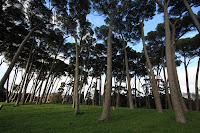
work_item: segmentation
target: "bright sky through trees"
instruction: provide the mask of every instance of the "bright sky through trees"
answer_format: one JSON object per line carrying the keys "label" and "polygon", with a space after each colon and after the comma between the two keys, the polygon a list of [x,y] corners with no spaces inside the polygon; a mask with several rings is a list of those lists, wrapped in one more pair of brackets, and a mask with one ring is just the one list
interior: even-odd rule
{"label": "bright sky through trees", "polygon": [[[163,18],[163,14],[162,13],[154,16],[152,20],[148,20],[144,25],[144,32],[146,36],[147,34],[147,33],[155,29],[157,25],[157,24],[162,23],[164,22]],[[196,66],[198,61],[197,58],[193,58],[195,59],[192,59],[191,64],[189,64],[188,68],[190,90],[193,94],[195,90],[195,80]],[[93,24],[93,28],[97,27],[96,26],[100,27],[101,25],[105,25],[104,19],[106,19],[102,16],[100,16],[95,12],[88,14],[87,19]],[[181,66],[177,67],[180,83],[183,94],[184,93],[186,92],[185,75],[185,71],[182,63]],[[0,80],[8,67],[6,63],[3,63],[0,70]],[[143,48],[142,45],[141,41],[140,40],[137,44],[137,45],[131,47],[135,50],[141,52]],[[185,34],[182,38],[191,37],[193,37],[199,32],[195,31],[193,32],[189,32]],[[197,14],[197,13],[200,9],[200,7],[196,8],[192,8],[194,13]],[[73,37],[69,37],[68,40],[70,42],[74,42],[74,41]],[[14,73],[12,72],[10,76],[11,80],[12,78]],[[18,77],[17,82],[18,83],[19,83],[21,78]],[[29,89],[32,84],[33,83],[29,84]],[[0,56],[0,59],[2,59],[2,56]],[[10,83],[11,85],[11,81],[10,79]],[[163,75],[162,72],[161,75]],[[200,83],[200,78],[199,81]]]}

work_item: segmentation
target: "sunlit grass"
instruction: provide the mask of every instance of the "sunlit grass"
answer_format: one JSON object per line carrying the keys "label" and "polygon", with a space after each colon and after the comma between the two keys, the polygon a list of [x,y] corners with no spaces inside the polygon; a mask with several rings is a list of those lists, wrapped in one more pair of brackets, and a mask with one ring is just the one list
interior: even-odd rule
{"label": "sunlit grass", "polygon": [[142,132],[147,133],[154,132],[160,133],[164,132],[171,133],[196,133],[200,132],[200,112],[193,111],[185,113],[188,122],[185,124],[175,122],[173,111],[165,110],[163,114],[156,113],[156,110],[150,109],[137,109],[131,110],[127,108],[117,108],[113,111],[111,110],[111,121],[98,121],[102,111],[102,107],[98,106],[94,106],[80,105],[80,115],[75,115],[71,105],[53,104],[44,104],[37,106],[33,104],[21,105],[18,107],[14,107],[14,103],[7,104],[5,103],[0,103],[1,104],[5,104],[0,112],[0,133],[8,132],[11,133],[23,133],[21,132],[30,133],[47,133],[45,132],[58,133],[62,132],[64,133],[75,132],[73,133],[90,132],[94,133],[98,132],[101,133],[106,132],[121,133],[119,132],[128,133],[138,133]]}

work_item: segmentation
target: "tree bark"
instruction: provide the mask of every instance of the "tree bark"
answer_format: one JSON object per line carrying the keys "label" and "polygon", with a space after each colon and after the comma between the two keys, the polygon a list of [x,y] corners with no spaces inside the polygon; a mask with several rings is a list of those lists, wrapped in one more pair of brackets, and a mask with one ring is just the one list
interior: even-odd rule
{"label": "tree bark", "polygon": [[146,60],[148,67],[150,70],[150,77],[149,75],[151,82],[152,80],[152,88],[154,96],[156,106],[157,112],[162,113],[163,113],[161,102],[160,97],[156,83],[155,77],[154,74],[151,63],[149,57],[146,46],[145,42],[144,33],[143,27],[144,19],[145,18],[144,16],[142,22],[141,27],[141,31],[143,46],[144,51]]}
{"label": "tree bark", "polygon": [[182,96],[180,85],[177,71],[176,67],[175,54],[175,48],[176,50],[175,46],[174,41],[175,43],[174,39],[175,41],[175,28],[176,22],[173,24],[171,24],[172,34],[171,45],[172,43],[171,47],[172,55],[173,72],[174,72],[176,87],[178,95],[181,105],[182,108],[186,113],[188,110],[186,106],[185,102]]}
{"label": "tree bark", "polygon": [[19,47],[12,60],[6,72],[2,78],[0,82],[0,91],[3,91],[3,88],[6,81],[9,75],[18,59],[19,56],[25,44],[31,35],[38,27],[42,25],[42,23],[38,25],[33,28],[28,34],[22,42]]}
{"label": "tree bark", "polygon": [[79,56],[79,52],[77,40],[75,33],[75,29],[73,29],[73,35],[75,40],[76,50],[76,57],[75,72],[75,77],[74,86],[74,90],[75,102],[74,100],[75,104],[75,114],[78,114],[79,112],[79,102],[78,91],[79,77],[79,62],[78,58]]}
{"label": "tree bark", "polygon": [[110,119],[110,111],[111,97],[112,81],[112,42],[111,44],[112,38],[112,34],[113,20],[113,16],[110,16],[109,30],[107,42],[107,69],[106,78],[107,80],[105,94],[105,102],[103,106],[103,110],[102,114],[99,119],[100,120]]}
{"label": "tree bark", "polygon": [[199,92],[198,87],[198,77],[199,73],[200,61],[200,50],[199,53],[199,58],[197,66],[196,76],[195,83],[195,88],[196,98],[195,96],[196,102],[196,111],[199,111],[199,97],[198,90]]}
{"label": "tree bark", "polygon": [[[182,111],[181,105],[179,100],[177,91],[176,86],[174,73],[172,59],[173,58],[175,57],[172,57],[171,40],[170,35],[171,37],[169,23],[168,6],[168,3],[167,5],[163,5],[164,10],[165,26],[165,36],[166,52],[167,69],[169,82],[170,90],[172,99],[173,109],[174,107],[175,117],[177,122],[186,123],[186,121],[183,110]],[[157,3],[158,0],[156,0]]]}
{"label": "tree bark", "polygon": [[127,78],[128,92],[129,105],[130,109],[134,109],[132,96],[132,92],[130,82],[130,77],[128,64],[128,60],[126,48],[126,43],[127,42],[123,41],[123,44],[122,44],[124,52],[125,58],[126,73]]}
{"label": "tree bark", "polygon": [[[9,90],[8,92],[9,86],[9,77],[11,76],[8,76],[7,82],[6,95],[6,102],[9,103]],[[11,91],[11,90],[10,89],[10,91]]]}
{"label": "tree bark", "polygon": [[199,33],[200,33],[200,24],[192,10],[190,6],[187,1],[188,0],[183,0],[183,2],[191,17],[194,22],[195,25]]}

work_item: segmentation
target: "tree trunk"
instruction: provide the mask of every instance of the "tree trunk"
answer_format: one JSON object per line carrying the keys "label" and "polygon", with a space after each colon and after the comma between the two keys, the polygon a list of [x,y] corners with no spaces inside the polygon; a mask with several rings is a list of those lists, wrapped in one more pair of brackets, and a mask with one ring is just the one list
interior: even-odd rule
{"label": "tree trunk", "polygon": [[47,87],[49,80],[50,77],[52,73],[56,60],[57,56],[58,56],[58,52],[59,52],[62,45],[62,43],[60,43],[56,53],[55,52],[55,57],[49,72],[46,83],[44,88],[43,93],[39,101],[38,105],[41,105],[43,97],[44,97]]}
{"label": "tree trunk", "polygon": [[39,103],[41,91],[44,80],[42,80],[42,82],[39,87],[38,90],[39,88],[38,96],[36,100],[36,105],[40,104]]}
{"label": "tree trunk", "polygon": [[183,0],[183,2],[191,17],[194,22],[195,25],[199,33],[200,33],[200,24],[192,10],[190,6],[187,1],[188,0]]}
{"label": "tree trunk", "polygon": [[190,93],[189,87],[189,83],[188,74],[186,61],[186,57],[184,55],[184,64],[186,79],[186,84],[188,99],[189,104],[189,108],[190,112],[192,109],[192,105]]}
{"label": "tree trunk", "polygon": [[[26,73],[28,73],[26,72],[27,70],[26,69],[22,80],[22,82],[19,89],[19,88],[18,97],[17,97],[17,101],[16,101],[15,106],[18,106],[21,99],[22,88],[23,89],[24,83],[26,78]],[[27,69],[27,68],[26,68]]]}
{"label": "tree trunk", "polygon": [[135,75],[135,107],[137,107],[137,94],[136,91],[137,93],[136,84],[136,73]]}
{"label": "tree trunk", "polygon": [[33,98],[34,98],[37,87],[39,83],[39,79],[41,76],[42,69],[43,67],[43,63],[41,67],[38,75],[34,86],[33,93],[31,95],[29,102],[32,103],[33,102]]}
{"label": "tree trunk", "polygon": [[173,24],[172,26],[171,24],[172,32],[172,37],[171,42],[172,46],[171,44],[172,57],[173,71],[175,78],[176,87],[178,95],[181,105],[182,109],[187,112],[188,110],[186,106],[185,102],[182,96],[180,85],[177,71],[176,67],[175,54],[175,47],[174,43],[175,33],[175,24]]}
{"label": "tree trunk", "polygon": [[75,71],[75,75],[74,88],[74,92],[75,100],[74,98],[75,102],[74,100],[75,104],[75,114],[78,114],[79,112],[79,103],[78,90],[79,76],[79,59],[78,61],[79,56],[79,52],[77,40],[75,33],[75,31],[73,28],[73,35],[75,40],[76,50],[76,58]]}
{"label": "tree trunk", "polygon": [[196,76],[195,83],[195,91],[196,95],[195,100],[196,98],[196,111],[199,111],[199,100],[198,87],[198,77],[199,73],[200,61],[200,51],[199,54],[199,58],[197,66]]}
{"label": "tree trunk", "polygon": [[[22,96],[22,105],[24,105],[25,100],[26,96],[26,92],[27,88],[28,85],[30,80],[30,76],[32,64],[32,57],[33,43],[30,51],[28,60],[30,60],[29,67],[27,75],[25,82],[25,85]],[[33,76],[33,75],[32,74],[32,76]]]}
{"label": "tree trunk", "polygon": [[41,105],[43,99],[45,95],[48,83],[49,83],[49,79],[51,75],[52,69],[53,71],[54,64],[55,63],[53,63],[49,72],[45,85],[42,95],[39,100],[38,105]]}
{"label": "tree trunk", "polygon": [[47,101],[49,101],[49,98],[52,93],[54,86],[58,78],[56,78],[53,82],[51,86],[52,89],[50,91],[47,97]]}
{"label": "tree trunk", "polygon": [[33,75],[33,73],[31,77],[30,75],[31,69],[32,63],[31,63],[29,67],[28,74],[27,72],[27,77],[25,81],[25,84],[22,96],[22,105],[24,105],[26,96],[26,91],[29,83]]}
{"label": "tree trunk", "polygon": [[166,108],[167,110],[167,106],[168,104],[168,108],[171,109],[172,109],[171,101],[168,91],[168,87],[166,77],[166,75],[164,63],[162,60],[163,68],[164,82],[165,91],[166,97],[166,101],[167,105],[166,103]]}
{"label": "tree trunk", "polygon": [[22,42],[19,47],[12,60],[6,72],[2,78],[0,82],[0,92],[3,91],[3,88],[6,81],[9,75],[18,59],[19,56],[25,44],[31,35],[38,27],[42,25],[42,23],[38,25],[33,28],[28,34]]}
{"label": "tree trunk", "polygon": [[[165,5],[163,6],[164,10],[165,26],[165,36],[166,52],[167,69],[169,82],[170,90],[172,99],[173,109],[174,107],[175,117],[177,122],[186,123],[186,121],[183,110],[182,111],[181,105],[179,100],[177,91],[176,86],[174,72],[172,58],[175,58],[173,57],[172,56],[171,40],[170,38],[171,34],[170,33],[169,20],[168,9],[168,5]],[[155,0],[157,1],[159,0]]]}
{"label": "tree trunk", "polygon": [[110,16],[109,30],[107,42],[107,69],[106,78],[107,80],[105,94],[105,102],[103,106],[103,110],[102,114],[99,119],[100,120],[110,119],[110,111],[111,97],[112,81],[112,42],[111,44],[112,38],[112,34],[113,20],[113,16]]}
{"label": "tree trunk", "polygon": [[48,87],[47,93],[44,99],[44,103],[46,103],[50,92],[51,87],[53,83],[55,77],[53,75],[50,83]]}
{"label": "tree trunk", "polygon": [[[34,85],[32,85],[30,92],[29,92],[27,97],[26,98],[25,102],[26,104],[29,98],[33,92],[33,89]],[[34,79],[33,78],[33,80],[34,80]]]}
{"label": "tree trunk", "polygon": [[21,93],[24,87],[24,83],[27,78],[27,74],[29,70],[28,69],[28,68],[30,64],[31,59],[30,56],[29,56],[26,66],[23,78],[22,79],[21,85],[19,91],[17,100],[15,104],[15,106],[18,106],[21,99]]}
{"label": "tree trunk", "polygon": [[156,83],[154,72],[153,72],[151,63],[148,55],[146,46],[145,41],[144,34],[143,25],[145,16],[144,18],[143,16],[143,20],[141,26],[141,31],[142,37],[143,47],[144,51],[147,64],[150,70],[150,78],[152,81],[152,85],[151,83],[153,92],[155,100],[155,101],[157,112],[161,113],[163,112],[161,103],[160,98],[160,97]]}
{"label": "tree trunk", "polygon": [[[11,76],[8,76],[7,82],[6,95],[6,102],[9,103],[9,90],[8,92],[9,86],[9,77]],[[10,91],[11,91],[11,90],[10,89]]]}
{"label": "tree trunk", "polygon": [[128,60],[126,48],[126,43],[127,42],[123,41],[123,44],[122,44],[124,52],[125,58],[126,73],[127,78],[128,92],[129,105],[130,109],[134,109],[132,96],[132,92],[130,82],[130,76],[129,71]]}
{"label": "tree trunk", "polygon": [[13,91],[15,84],[18,72],[18,67],[16,67],[15,72],[12,83],[10,89],[9,97],[9,101],[11,101],[11,98],[12,100],[14,89]]}
{"label": "tree trunk", "polygon": [[100,74],[99,83],[99,106],[101,106],[101,76]]}
{"label": "tree trunk", "polygon": [[168,91],[169,90],[168,87],[166,76],[165,67],[163,54],[164,52],[164,46],[162,46],[162,55],[161,53],[162,59],[162,67],[163,71],[164,81],[165,93],[166,97],[165,95],[166,99],[166,108],[167,110],[167,106],[168,104],[168,108],[171,109],[172,109],[171,101]]}

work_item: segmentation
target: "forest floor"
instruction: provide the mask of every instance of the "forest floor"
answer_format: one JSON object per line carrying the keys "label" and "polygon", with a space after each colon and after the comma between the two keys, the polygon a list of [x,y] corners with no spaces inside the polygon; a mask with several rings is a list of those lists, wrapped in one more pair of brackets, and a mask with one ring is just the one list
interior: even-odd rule
{"label": "forest floor", "polygon": [[21,105],[17,107],[14,107],[14,103],[0,103],[4,105],[0,112],[0,133],[63,133],[90,133],[88,132],[95,133],[122,133],[120,132],[127,133],[200,133],[200,112],[193,111],[185,113],[186,119],[189,121],[185,124],[177,123],[175,120],[174,114],[172,110],[164,110],[164,113],[162,114],[157,113],[155,109],[137,109],[131,110],[128,108],[115,108],[115,110],[111,110],[111,120],[107,121],[98,121],[102,111],[102,106],[82,105],[80,107],[80,114],[76,115],[74,113],[74,109],[72,109],[72,105],[60,104],[43,104],[39,106],[32,104]]}

